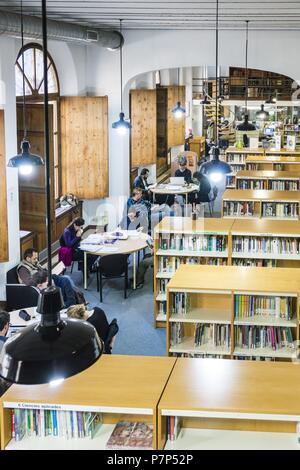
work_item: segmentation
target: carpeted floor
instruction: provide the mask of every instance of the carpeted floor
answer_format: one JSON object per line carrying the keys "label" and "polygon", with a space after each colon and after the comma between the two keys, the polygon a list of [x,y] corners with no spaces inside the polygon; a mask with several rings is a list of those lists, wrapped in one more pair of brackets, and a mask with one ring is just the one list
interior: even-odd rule
{"label": "carpeted floor", "polygon": [[[85,299],[90,302],[89,309],[97,305],[101,307],[105,312],[110,322],[113,318],[117,318],[119,326],[119,331],[116,337],[113,350],[113,354],[144,355],[151,355],[160,356],[166,354],[166,350],[165,329],[154,329],[154,317],[153,310],[154,306],[153,297],[153,271],[149,269],[146,274],[144,287],[135,291],[129,289],[127,299],[124,299],[123,290],[123,279],[118,279],[109,281],[105,281],[103,292],[103,304],[99,300],[99,294],[96,289],[96,275],[92,273],[89,283],[88,290],[84,291]],[[78,287],[82,288],[82,274],[74,269],[71,276]],[[131,268],[129,271],[129,279],[131,276]]]}

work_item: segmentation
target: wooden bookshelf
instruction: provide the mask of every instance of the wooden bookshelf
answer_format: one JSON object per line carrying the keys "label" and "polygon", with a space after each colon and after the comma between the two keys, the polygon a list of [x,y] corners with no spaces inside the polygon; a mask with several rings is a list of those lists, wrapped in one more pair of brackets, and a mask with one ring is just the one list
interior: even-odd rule
{"label": "wooden bookshelf", "polygon": [[231,254],[232,264],[235,265],[239,263],[257,263],[262,266],[266,266],[273,265],[273,267],[300,267],[300,221],[282,221],[262,219],[244,220],[239,219],[234,221],[231,231],[231,244],[232,250]]}
{"label": "wooden bookshelf", "polygon": [[[58,386],[42,385],[23,386],[14,384],[1,398],[0,406],[1,440],[1,448],[15,450],[36,449],[74,449],[79,450],[98,449],[104,449],[107,441],[116,423],[121,420],[132,421],[144,421],[153,424],[153,448],[157,449],[157,423],[156,419],[157,407],[160,397],[174,365],[176,359],[158,357],[120,356],[103,356],[92,366],[83,372],[66,380]],[[87,438],[69,439],[49,436],[45,437],[25,437],[19,442],[12,438],[12,410],[16,408],[53,409],[64,411],[91,411],[103,413],[103,424],[94,439]]]}
{"label": "wooden bookshelf", "polygon": [[300,173],[291,172],[285,171],[266,171],[268,170],[254,171],[245,170],[243,171],[239,171],[236,175],[236,189],[244,190],[245,189],[255,190],[258,189],[270,190],[283,191],[299,191],[300,187]]}
{"label": "wooden bookshelf", "polygon": [[231,174],[226,176],[226,188],[236,188],[236,176],[237,172],[241,171],[246,169],[246,160],[248,156],[260,156],[264,154],[264,149],[252,149],[248,148],[238,149],[235,147],[228,147],[223,158],[224,161],[231,165],[232,169],[233,170]]}
{"label": "wooden bookshelf", "polygon": [[[296,427],[300,420],[299,405],[300,382],[299,367],[292,364],[224,360],[178,359],[158,406],[158,435],[160,449],[168,450],[219,449],[234,450],[241,449],[270,450],[299,449]],[[167,421],[171,416],[180,420],[181,429],[176,440],[168,440]]]}
{"label": "wooden bookshelf", "polygon": [[290,152],[288,153],[283,150],[278,151],[267,151],[265,155],[259,156],[248,156],[246,159],[246,170],[256,171],[260,170],[277,171],[288,171],[293,172],[300,173],[300,152]]}
{"label": "wooden bookshelf", "polygon": [[264,357],[281,360],[296,358],[296,349],[294,341],[299,340],[299,312],[300,270],[296,268],[278,268],[262,269],[258,267],[187,265],[180,265],[167,287],[166,340],[167,354],[178,356],[184,355],[195,357],[207,356],[233,358],[242,356],[247,358]]}
{"label": "wooden bookshelf", "polygon": [[281,191],[259,190],[248,190],[228,189],[223,193],[222,208],[222,217],[239,218],[268,218],[280,220],[286,220],[290,219],[295,220],[299,220],[299,196],[297,191]]}
{"label": "wooden bookshelf", "polygon": [[[154,256],[154,317],[155,327],[165,327],[166,309],[166,286],[168,282],[173,276],[176,270],[177,265],[191,263],[208,264],[212,263],[221,264],[231,264],[230,254],[231,250],[229,233],[234,221],[217,218],[198,219],[196,222],[187,217],[166,217],[155,227]],[[213,246],[214,240],[218,240],[218,245],[220,240],[224,240],[223,246]],[[196,241],[191,246],[192,238]],[[202,247],[199,246],[201,240],[203,240]],[[203,246],[205,241],[207,241],[207,247]]]}

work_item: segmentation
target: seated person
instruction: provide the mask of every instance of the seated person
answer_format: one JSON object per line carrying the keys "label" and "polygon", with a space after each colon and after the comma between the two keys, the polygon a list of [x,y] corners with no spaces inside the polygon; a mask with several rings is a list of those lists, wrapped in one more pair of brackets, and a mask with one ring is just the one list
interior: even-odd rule
{"label": "seated person", "polygon": [[147,179],[149,175],[149,171],[147,168],[143,168],[141,171],[140,175],[136,177],[133,183],[133,188],[138,188],[142,189],[142,194],[143,198],[147,200],[151,200],[152,196],[152,194],[150,190],[149,189],[150,184],[148,183]]}
{"label": "seated person", "polygon": [[[77,303],[76,295],[70,283],[65,282],[61,283],[56,281],[58,280],[53,278],[54,284],[61,289],[65,307],[68,307]],[[48,274],[46,270],[39,270],[32,275],[29,281],[29,285],[33,286],[42,291],[47,288],[48,284]]]}
{"label": "seated person", "polygon": [[[127,227],[131,227],[138,222],[143,229],[144,232],[150,232],[154,227],[164,216],[168,215],[172,215],[169,207],[165,205],[163,207],[157,206],[159,207],[151,206],[150,201],[145,201],[142,197],[142,190],[139,188],[134,188],[132,197],[128,198],[124,211],[123,217],[121,222],[123,225],[127,224]],[[129,217],[130,212],[133,214]]]}
{"label": "seated person", "polygon": [[[64,262],[65,266],[70,266],[72,261],[78,261],[79,270],[83,270],[83,265],[84,255],[83,251],[79,247],[83,232],[83,226],[85,222],[83,218],[79,217],[73,221],[65,228],[63,233],[60,238],[60,242],[62,249],[59,250],[59,260]],[[88,269],[92,272],[96,270],[94,263],[97,261],[98,257],[90,254],[87,258]]]}
{"label": "seated person", "polygon": [[5,311],[0,311],[0,352],[5,342],[8,338],[7,339],[7,334],[9,329],[10,323],[10,314]]}
{"label": "seated person", "polygon": [[190,170],[187,167],[187,160],[185,156],[179,156],[178,161],[179,167],[175,172],[175,177],[184,177],[185,182],[189,184],[190,183],[191,183],[192,178],[192,174]]}
{"label": "seated person", "polygon": [[104,343],[105,347],[105,354],[111,354],[111,352],[115,336],[119,329],[115,318],[109,325],[105,312],[100,308],[96,307],[92,310],[88,311],[83,305],[77,305],[69,308],[67,312],[68,317],[86,321],[92,324],[95,328],[99,336]]}
{"label": "seated person", "polygon": [[[32,279],[33,275],[39,272],[44,272],[43,268],[39,262],[38,257],[38,252],[34,248],[30,248],[24,251],[24,258],[21,262],[17,267],[17,271],[19,282],[26,285],[32,285]],[[61,288],[63,294],[63,298],[66,306],[72,305],[77,303],[76,299],[82,295],[77,289],[68,276],[60,275],[53,275],[53,281],[56,286]]]}
{"label": "seated person", "polygon": [[193,198],[192,202],[195,204],[198,204],[202,202],[210,202],[216,199],[218,192],[218,190],[216,186],[212,190],[210,182],[206,175],[198,171],[193,174],[193,178],[192,182],[198,186],[199,188],[197,191],[191,194],[191,198]]}

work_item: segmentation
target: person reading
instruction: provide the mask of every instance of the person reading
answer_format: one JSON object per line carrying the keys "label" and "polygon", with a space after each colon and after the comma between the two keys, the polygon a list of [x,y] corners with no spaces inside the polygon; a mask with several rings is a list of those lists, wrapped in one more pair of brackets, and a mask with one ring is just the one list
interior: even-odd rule
{"label": "person reading", "polygon": [[149,188],[152,186],[148,183],[149,171],[147,168],[143,168],[141,171],[140,175],[135,178],[133,184],[133,188],[140,188],[142,191],[142,195],[143,199],[150,200],[152,199],[152,194]]}
{"label": "person reading", "polygon": [[94,326],[99,336],[102,340],[105,346],[105,354],[111,354],[111,352],[115,336],[119,329],[116,318],[109,324],[105,313],[100,307],[96,307],[92,310],[87,310],[84,305],[77,305],[71,307],[67,310],[67,314],[69,318],[73,318],[89,322]]}

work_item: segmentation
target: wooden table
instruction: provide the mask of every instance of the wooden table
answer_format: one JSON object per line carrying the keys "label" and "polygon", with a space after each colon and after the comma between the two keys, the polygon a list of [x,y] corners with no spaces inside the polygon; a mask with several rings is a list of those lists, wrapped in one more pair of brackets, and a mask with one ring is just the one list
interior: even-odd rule
{"label": "wooden table", "polygon": [[[136,253],[148,247],[146,240],[148,238],[148,234],[140,233],[139,236],[129,236],[127,240],[118,240],[112,245],[112,249],[113,250],[109,251],[109,246],[105,245],[105,252],[94,252],[84,251],[84,289],[87,289],[87,255],[91,254],[97,256],[118,255],[122,254],[127,255],[133,254],[133,289],[136,289]],[[83,242],[84,245],[84,239]]]}
{"label": "wooden table", "polygon": [[[217,359],[194,359],[180,358],[176,363],[159,404],[158,433],[162,449],[166,440],[165,420],[167,416],[178,416],[182,418],[184,429],[178,440],[174,442],[174,448],[179,449],[198,448],[219,448],[222,438],[226,440],[231,449],[235,449],[248,443],[242,440],[246,436],[251,446],[256,439],[255,445],[259,448],[266,446],[290,447],[297,448],[297,438],[295,434],[287,434],[296,432],[296,423],[300,423],[300,365],[287,363],[237,361]],[[191,447],[188,442],[189,432],[191,439]],[[167,448],[172,449],[172,444],[168,443]],[[198,432],[197,441],[193,432]],[[228,434],[232,436],[228,441]],[[243,433],[236,430],[243,430]]]}
{"label": "wooden table", "polygon": [[198,190],[199,188],[197,185],[193,184],[180,186],[180,185],[161,184],[149,189],[154,195],[154,199],[156,194],[167,195],[181,195],[185,196],[186,202],[186,206],[187,208],[188,200],[188,195],[194,191]]}

